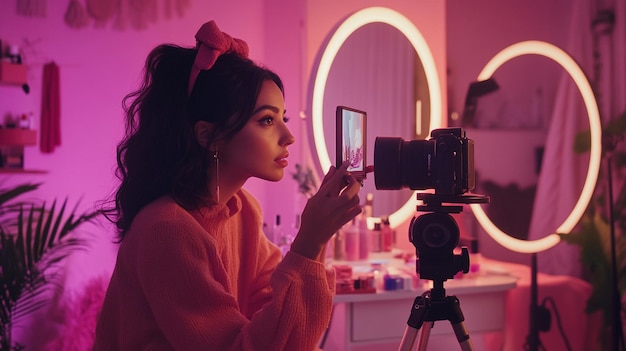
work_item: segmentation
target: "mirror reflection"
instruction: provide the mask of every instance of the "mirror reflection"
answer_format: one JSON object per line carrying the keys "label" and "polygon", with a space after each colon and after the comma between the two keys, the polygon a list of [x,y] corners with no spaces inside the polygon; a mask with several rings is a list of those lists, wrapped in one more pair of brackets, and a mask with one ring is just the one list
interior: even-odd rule
{"label": "mirror reflection", "polygon": [[[414,48],[406,37],[394,27],[384,23],[370,23],[359,28],[345,41],[332,64],[327,81],[323,106],[324,132],[327,148],[334,156],[335,144],[335,106],[342,105],[366,111],[368,115],[367,130],[367,159],[369,164],[373,164],[374,141],[377,136],[392,136],[407,139],[423,139],[428,135],[430,110],[428,90],[424,71]],[[374,175],[370,173],[364,183],[363,200],[369,194],[373,195],[373,216],[385,216],[396,211],[413,195],[413,191],[406,189],[395,191],[377,191],[374,182]]]}

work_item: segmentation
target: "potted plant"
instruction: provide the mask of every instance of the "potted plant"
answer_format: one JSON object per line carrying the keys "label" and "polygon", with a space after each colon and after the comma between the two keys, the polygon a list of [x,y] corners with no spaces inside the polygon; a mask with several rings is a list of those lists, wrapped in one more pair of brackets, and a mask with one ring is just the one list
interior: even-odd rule
{"label": "potted plant", "polygon": [[[626,231],[626,185],[613,192],[616,196],[611,207],[609,204],[608,190],[609,180],[606,168],[602,169],[599,176],[599,180],[592,200],[577,229],[568,235],[561,235],[561,240],[580,247],[580,259],[588,281],[592,286],[592,294],[586,304],[586,312],[590,314],[601,310],[603,318],[599,336],[602,349],[610,349],[613,333],[614,317],[612,276],[613,272],[611,235],[612,237],[610,210],[612,210],[615,233],[616,272],[620,297],[626,292],[626,241],[622,236]],[[626,112],[616,119],[607,124],[603,130],[604,158],[610,158],[613,178],[626,170],[626,152],[616,146],[626,136]],[[588,152],[590,148],[590,135],[588,131],[577,134],[574,145],[575,151],[579,153]],[[620,315],[623,319],[624,303],[620,307]]]}
{"label": "potted plant", "polygon": [[67,210],[67,198],[60,204],[55,200],[50,204],[34,200],[22,201],[19,197],[37,189],[40,184],[24,184],[8,189],[0,189],[0,292],[0,350],[21,350],[25,347],[12,341],[12,326],[15,321],[46,305],[47,300],[40,294],[50,287],[55,275],[50,269],[59,263],[74,250],[85,245],[84,241],[72,235],[77,228],[97,216],[98,212],[94,211],[77,214],[77,209]]}

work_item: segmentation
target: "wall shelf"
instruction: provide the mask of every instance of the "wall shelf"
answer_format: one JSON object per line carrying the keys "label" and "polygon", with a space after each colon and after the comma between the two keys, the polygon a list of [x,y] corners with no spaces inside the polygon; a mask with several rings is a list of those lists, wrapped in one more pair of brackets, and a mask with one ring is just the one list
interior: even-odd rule
{"label": "wall shelf", "polygon": [[[46,173],[45,171],[33,170],[26,170],[23,168],[24,164],[24,146],[32,146],[37,144],[37,133],[35,130],[11,128],[0,128],[0,173]],[[8,62],[0,62],[0,85],[4,85],[23,86],[27,85],[28,67],[24,64],[19,64]]]}
{"label": "wall shelf", "polygon": [[20,85],[27,84],[27,73],[28,69],[26,64],[16,64],[8,62],[0,62],[0,84],[16,85]]}
{"label": "wall shelf", "polygon": [[43,170],[27,169],[19,168],[0,168],[0,174],[44,174],[48,173],[47,171]]}
{"label": "wall shelf", "polygon": [[2,128],[0,131],[0,146],[29,146],[36,145],[37,139],[37,134],[35,130],[26,129],[8,128]]}
{"label": "wall shelf", "polygon": [[0,173],[46,173],[45,171],[33,170],[26,170],[23,168],[24,164],[24,147],[36,145],[37,141],[37,134],[36,130],[11,128],[0,129]]}

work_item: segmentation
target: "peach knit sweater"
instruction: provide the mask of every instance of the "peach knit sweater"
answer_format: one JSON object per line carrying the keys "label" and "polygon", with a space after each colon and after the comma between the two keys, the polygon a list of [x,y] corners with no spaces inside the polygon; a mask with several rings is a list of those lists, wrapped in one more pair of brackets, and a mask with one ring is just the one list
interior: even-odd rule
{"label": "peach knit sweater", "polygon": [[189,212],[178,205],[169,197],[161,198],[146,206],[135,218],[119,249],[116,265],[108,288],[97,326],[94,350],[225,350],[261,350],[265,351],[292,350],[313,350],[329,322],[334,292],[334,274],[321,263],[290,252],[281,260],[278,248],[268,241],[262,231],[261,214],[258,202],[242,189],[224,206]]}

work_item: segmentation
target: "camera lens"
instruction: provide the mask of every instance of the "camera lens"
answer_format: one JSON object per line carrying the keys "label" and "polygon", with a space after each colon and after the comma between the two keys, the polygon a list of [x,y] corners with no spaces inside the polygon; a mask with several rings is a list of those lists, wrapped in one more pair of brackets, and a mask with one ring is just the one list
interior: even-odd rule
{"label": "camera lens", "polygon": [[432,180],[432,164],[434,148],[434,141],[416,140],[406,141],[401,138],[387,137],[377,137],[375,140],[374,155],[374,162],[375,168],[374,177],[376,189],[381,190],[396,190],[406,187],[414,190],[425,189],[433,187]]}
{"label": "camera lens", "polygon": [[414,190],[434,189],[436,194],[452,195],[456,196],[473,189],[475,185],[473,157],[473,141],[465,137],[465,132],[460,128],[444,128],[432,130],[430,140],[418,140],[406,141],[400,138],[388,137],[376,137],[374,147],[375,185],[378,190],[398,190],[404,187]]}

